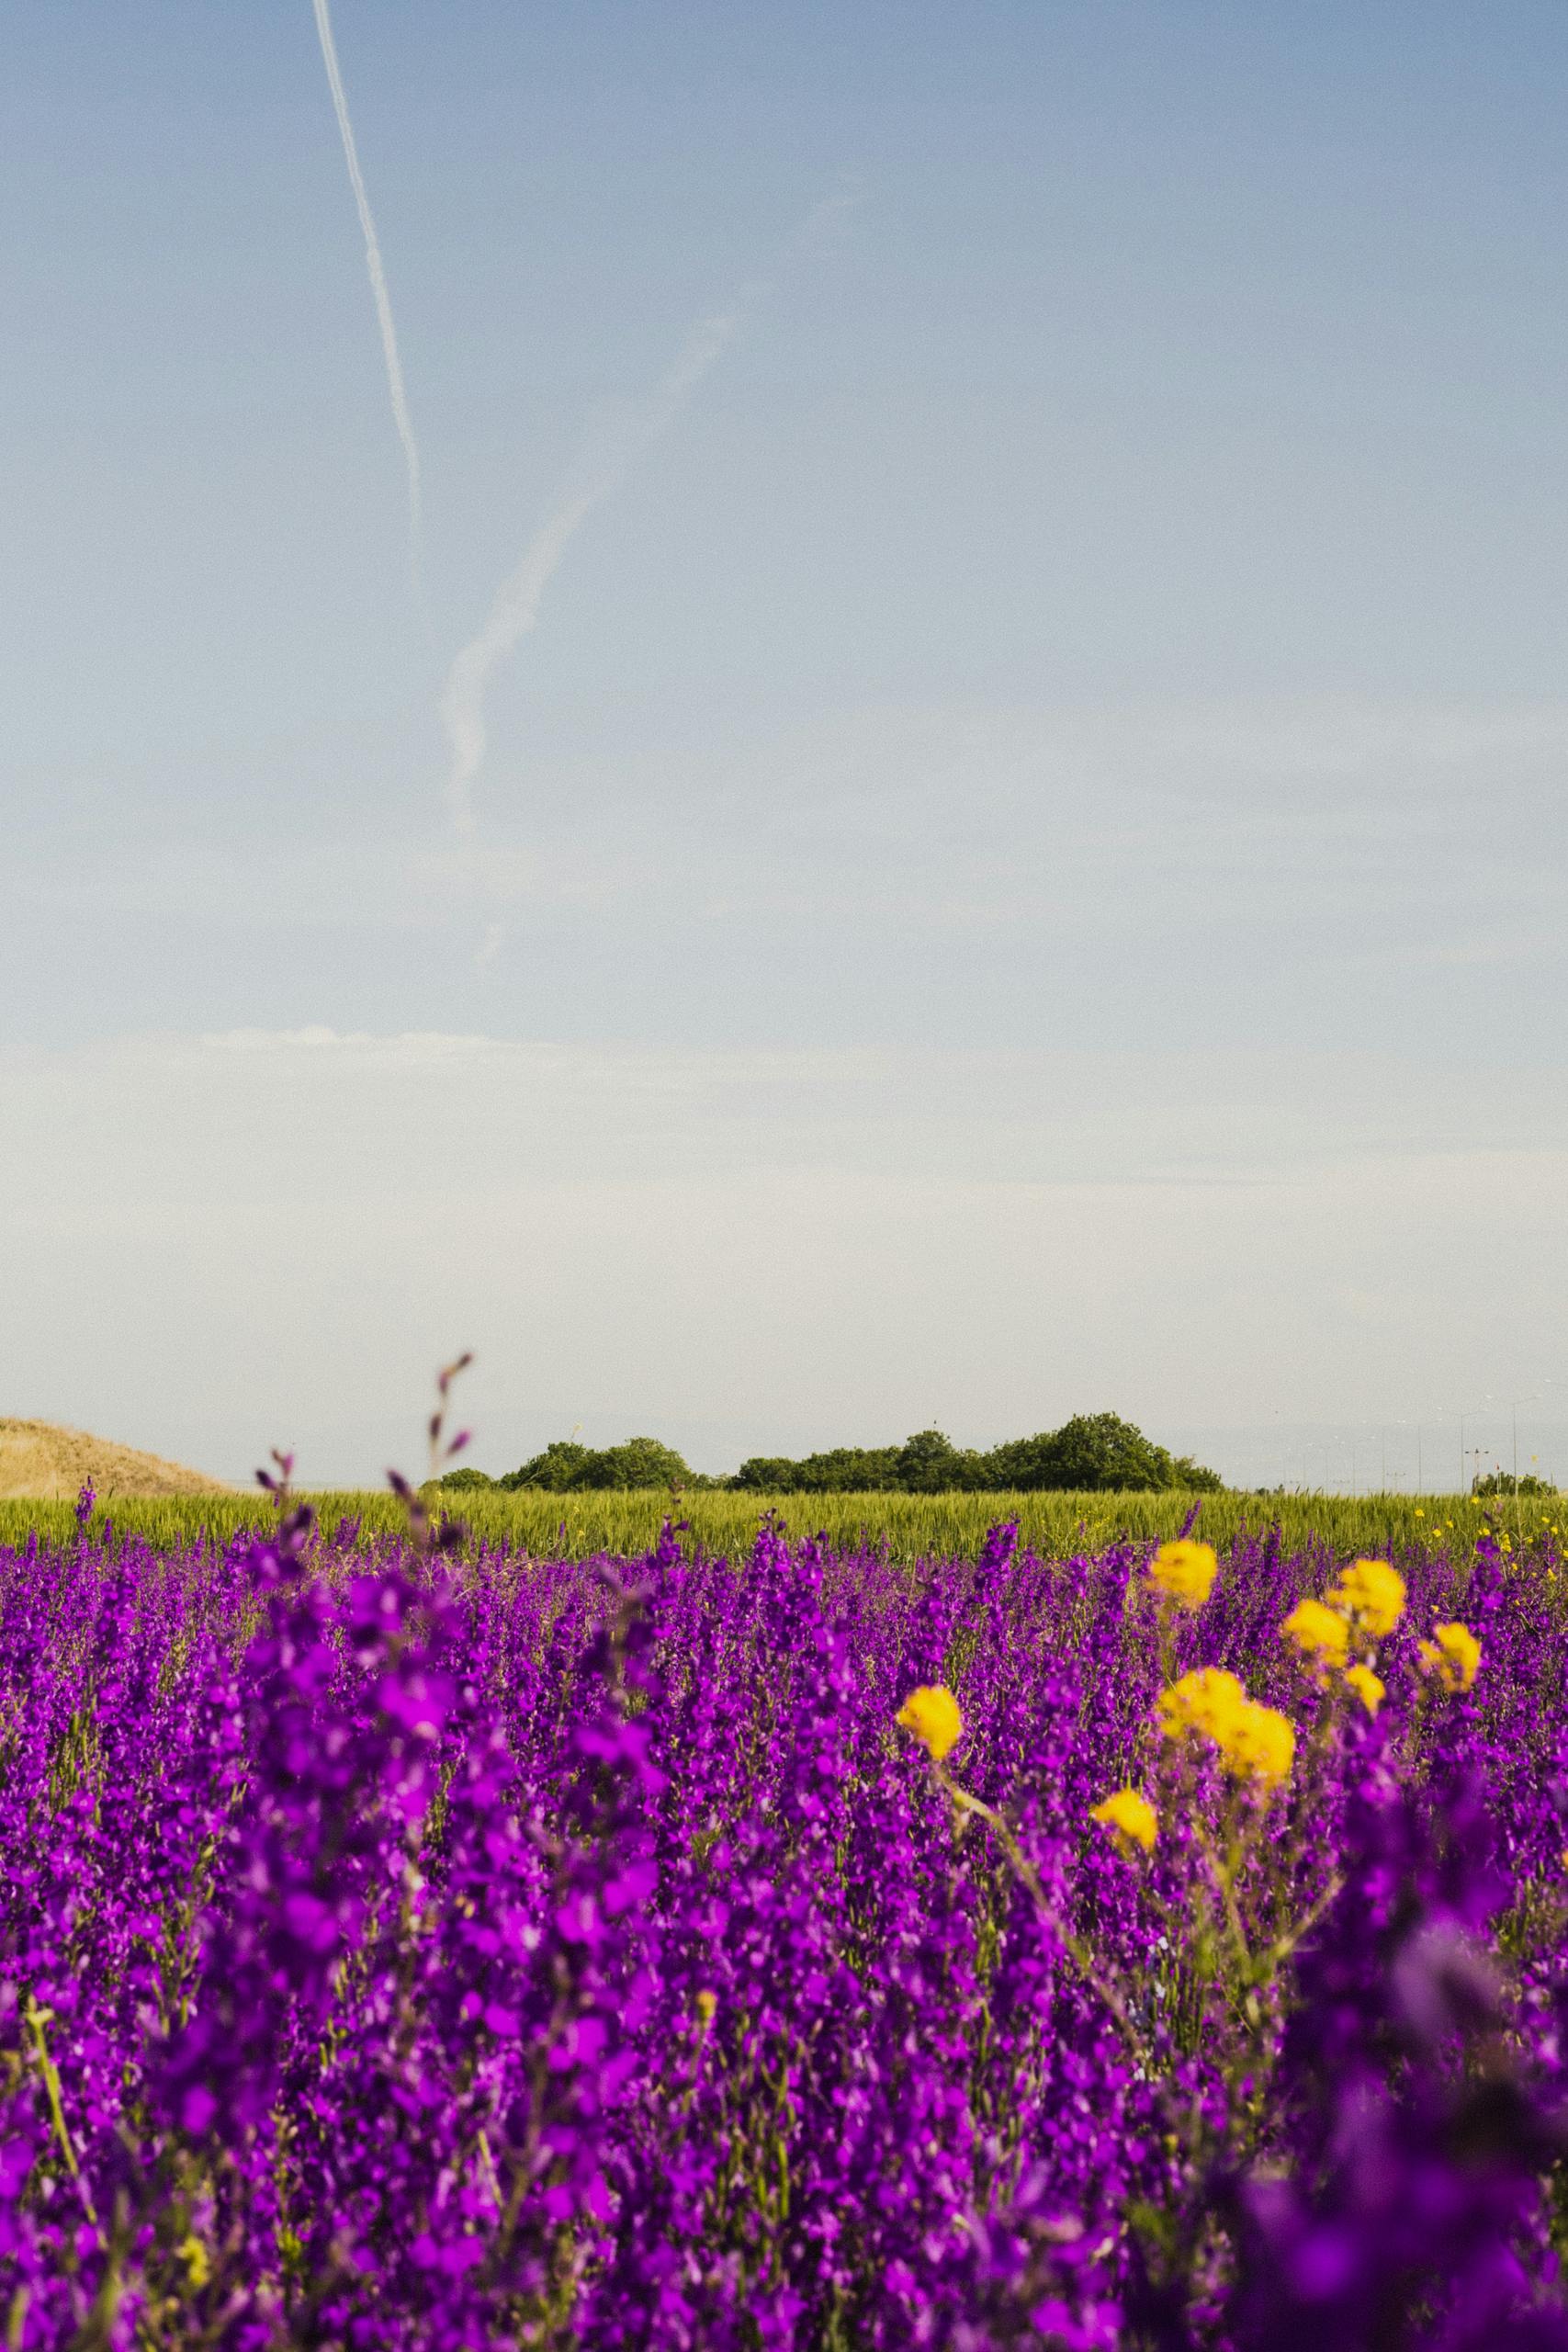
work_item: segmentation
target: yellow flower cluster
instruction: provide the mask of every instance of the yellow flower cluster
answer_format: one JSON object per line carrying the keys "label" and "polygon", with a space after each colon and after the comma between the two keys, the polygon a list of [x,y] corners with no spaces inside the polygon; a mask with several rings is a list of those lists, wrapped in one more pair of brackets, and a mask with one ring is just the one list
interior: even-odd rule
{"label": "yellow flower cluster", "polygon": [[1473,1684],[1481,1660],[1481,1646],[1471,1630],[1461,1623],[1454,1622],[1435,1626],[1432,1639],[1420,1643],[1419,1655],[1426,1668],[1437,1675],[1450,1690],[1467,1692]]}
{"label": "yellow flower cluster", "polygon": [[1280,1626],[1280,1633],[1308,1657],[1325,1662],[1337,1662],[1345,1657],[1348,1640],[1348,1627],[1345,1617],[1321,1601],[1307,1598],[1300,1602]]}
{"label": "yellow flower cluster", "polygon": [[922,1686],[910,1692],[896,1717],[897,1723],[921,1741],[934,1759],[940,1762],[949,1754],[962,1735],[963,1721],[955,1698],[945,1686]]}
{"label": "yellow flower cluster", "polygon": [[1156,1706],[1161,1729],[1167,1736],[1199,1736],[1212,1742],[1233,1774],[1274,1785],[1287,1778],[1293,1763],[1295,1734],[1290,1720],[1277,1711],[1249,1699],[1240,1680],[1227,1670],[1210,1668],[1192,1670],[1165,1690]]}
{"label": "yellow flower cluster", "polygon": [[1090,1818],[1097,1823],[1109,1827],[1122,1838],[1141,1847],[1146,1851],[1152,1850],[1158,1834],[1158,1817],[1156,1810],[1143,1794],[1129,1785],[1118,1790],[1091,1810]]}
{"label": "yellow flower cluster", "polygon": [[1405,1603],[1405,1579],[1387,1562],[1362,1558],[1350,1562],[1325,1597],[1328,1607],[1346,1618],[1353,1634],[1373,1642],[1392,1633],[1403,1615]]}
{"label": "yellow flower cluster", "polygon": [[1248,1700],[1231,1726],[1228,1738],[1220,1743],[1226,1763],[1239,1775],[1257,1779],[1269,1785],[1280,1784],[1290,1774],[1294,1758],[1295,1736],[1293,1725],[1280,1711]]}
{"label": "yellow flower cluster", "polygon": [[1192,1670],[1164,1690],[1156,1706],[1162,1731],[1170,1736],[1191,1732],[1218,1740],[1216,1726],[1227,1720],[1246,1700],[1245,1689],[1237,1677],[1224,1669],[1207,1668]]}
{"label": "yellow flower cluster", "polygon": [[1405,1605],[1405,1581],[1388,1562],[1358,1558],[1345,1568],[1324,1600],[1304,1599],[1281,1623],[1280,1633],[1319,1668],[1337,1667],[1369,1714],[1375,1717],[1386,1694],[1386,1685],[1365,1660],[1346,1664],[1352,1647],[1370,1647],[1398,1624]]}
{"label": "yellow flower cluster", "polygon": [[1386,1694],[1386,1686],[1371,1668],[1362,1662],[1348,1667],[1344,1675],[1345,1682],[1357,1693],[1370,1716],[1375,1717]]}
{"label": "yellow flower cluster", "polygon": [[1202,1608],[1210,1597],[1216,1576],[1217,1559],[1213,1546],[1188,1539],[1179,1539],[1161,1544],[1148,1570],[1148,1585],[1158,1595],[1174,1600],[1183,1609],[1193,1612]]}

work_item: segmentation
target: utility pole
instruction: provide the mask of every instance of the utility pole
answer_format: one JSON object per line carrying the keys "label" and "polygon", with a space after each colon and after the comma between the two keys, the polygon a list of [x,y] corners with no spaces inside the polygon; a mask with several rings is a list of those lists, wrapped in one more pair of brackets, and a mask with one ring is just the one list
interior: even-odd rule
{"label": "utility pole", "polygon": [[1516,1539],[1519,1536],[1522,1526],[1522,1511],[1518,1483],[1518,1444],[1517,1416],[1518,1405],[1539,1400],[1539,1391],[1522,1399],[1511,1400],[1513,1497]]}
{"label": "utility pole", "polygon": [[1518,1457],[1517,1409],[1520,1404],[1538,1400],[1535,1396],[1511,1401],[1512,1429],[1512,1464],[1516,1497],[1517,1493]]}
{"label": "utility pole", "polygon": [[[1467,1408],[1459,1414],[1461,1473],[1461,1493],[1468,1491],[1468,1481],[1465,1465],[1471,1453],[1476,1454],[1478,1459],[1482,1449],[1467,1449],[1465,1442],[1465,1431],[1467,1418],[1472,1418],[1475,1410],[1481,1408]],[[1482,1400],[1483,1405],[1490,1400],[1489,1396]]]}

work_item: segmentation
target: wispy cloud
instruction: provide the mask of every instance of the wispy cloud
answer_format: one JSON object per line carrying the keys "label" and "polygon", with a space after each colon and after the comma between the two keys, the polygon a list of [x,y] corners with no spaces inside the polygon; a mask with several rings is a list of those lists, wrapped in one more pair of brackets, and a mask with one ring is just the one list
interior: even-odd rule
{"label": "wispy cloud", "polygon": [[407,467],[411,564],[417,582],[421,568],[421,486],[419,456],[407,400],[389,291],[375,222],[359,162],[335,47],[327,0],[313,0],[315,19],[346,163],[365,242],[368,273],[378,323],[392,413]]}
{"label": "wispy cloud", "polygon": [[[671,365],[645,399],[604,424],[580,457],[513,574],[501,585],[482,630],[456,656],[440,707],[452,753],[446,793],[459,831],[473,829],[472,786],[488,749],[483,698],[492,672],[536,627],[546,590],[584,521],[622,486],[639,458],[669,430],[750,311],[767,292],[772,278],[750,280],[728,309],[702,320],[690,331]],[[857,198],[846,187],[823,198],[787,242],[781,261],[809,242]]]}

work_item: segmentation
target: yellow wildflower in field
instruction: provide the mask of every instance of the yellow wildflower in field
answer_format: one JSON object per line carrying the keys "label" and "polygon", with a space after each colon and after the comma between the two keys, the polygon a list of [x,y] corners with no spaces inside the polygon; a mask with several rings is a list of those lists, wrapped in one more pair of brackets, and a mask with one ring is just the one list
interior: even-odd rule
{"label": "yellow wildflower in field", "polygon": [[716,1994],[710,1988],[700,1988],[695,1996],[695,2007],[700,2018],[705,2027],[711,2023],[716,2013],[717,2003]]}
{"label": "yellow wildflower in field", "polygon": [[1421,1642],[1418,1652],[1427,1669],[1436,1672],[1450,1690],[1467,1692],[1473,1684],[1481,1659],[1480,1645],[1472,1632],[1461,1623],[1454,1622],[1435,1626],[1432,1640]]}
{"label": "yellow wildflower in field", "polygon": [[1405,1583],[1402,1576],[1387,1562],[1365,1558],[1351,1561],[1326,1596],[1327,1604],[1346,1617],[1357,1633],[1374,1640],[1390,1634],[1399,1623],[1405,1605]]}
{"label": "yellow wildflower in field", "polygon": [[944,1758],[963,1734],[962,1715],[953,1693],[944,1686],[921,1686],[911,1692],[896,1717],[897,1724],[919,1738],[937,1762]]}
{"label": "yellow wildflower in field", "polygon": [[1240,1707],[1247,1703],[1244,1687],[1235,1675],[1221,1668],[1208,1668],[1191,1670],[1161,1692],[1156,1710],[1162,1733],[1170,1737],[1191,1732],[1208,1737],[1219,1745],[1221,1728],[1230,1723]]}
{"label": "yellow wildflower in field", "polygon": [[1317,1600],[1303,1599],[1280,1626],[1280,1633],[1306,1656],[1325,1662],[1344,1657],[1349,1632],[1344,1617]]}
{"label": "yellow wildflower in field", "polygon": [[1370,1715],[1375,1717],[1386,1694],[1386,1686],[1380,1677],[1369,1667],[1363,1664],[1355,1664],[1345,1670],[1344,1681],[1358,1694]]}
{"label": "yellow wildflower in field", "polygon": [[1294,1726],[1280,1711],[1248,1700],[1227,1728],[1227,1736],[1218,1743],[1226,1766],[1239,1776],[1258,1779],[1272,1786],[1288,1778],[1293,1762],[1295,1741]]}
{"label": "yellow wildflower in field", "polygon": [[1217,1569],[1217,1557],[1213,1546],[1185,1538],[1169,1541],[1159,1545],[1148,1572],[1149,1586],[1158,1594],[1173,1600],[1190,1612],[1201,1609],[1210,1598]]}
{"label": "yellow wildflower in field", "polygon": [[1162,1732],[1170,1737],[1192,1733],[1210,1739],[1228,1769],[1237,1775],[1274,1783],[1287,1777],[1294,1758],[1294,1730],[1286,1716],[1249,1699],[1237,1677],[1222,1668],[1201,1668],[1185,1675],[1161,1693],[1156,1710]]}
{"label": "yellow wildflower in field", "polygon": [[1119,1790],[1090,1810],[1090,1819],[1110,1828],[1122,1838],[1141,1846],[1146,1851],[1152,1850],[1158,1834],[1158,1817],[1155,1809],[1142,1794],[1129,1785]]}

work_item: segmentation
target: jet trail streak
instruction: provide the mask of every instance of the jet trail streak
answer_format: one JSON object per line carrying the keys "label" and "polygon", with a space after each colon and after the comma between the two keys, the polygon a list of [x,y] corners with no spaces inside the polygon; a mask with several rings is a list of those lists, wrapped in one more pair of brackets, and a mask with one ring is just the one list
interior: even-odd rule
{"label": "jet trail streak", "polygon": [[[670,428],[750,312],[768,294],[773,274],[748,281],[728,311],[702,320],[692,329],[672,363],[641,404],[624,412],[581,456],[516,568],[498,591],[484,628],[453,662],[440,707],[452,753],[446,792],[458,831],[471,831],[474,821],[471,787],[487,751],[483,696],[492,672],[536,625],[545,591],[584,521],[622,486],[638,458]],[[776,258],[775,269],[817,238],[830,222],[859,200],[854,187],[844,183],[825,197],[784,243]]]}
{"label": "jet trail streak", "polygon": [[581,460],[511,576],[501,585],[482,631],[456,657],[443,698],[442,713],[452,752],[447,794],[455,821],[462,831],[472,828],[471,784],[484,759],[486,745],[483,698],[491,672],[536,625],[544,594],[576,534],[589,515],[622,485],[638,456],[667,430],[733,335],[742,315],[739,308],[699,322],[646,401],[624,418],[604,447]]}
{"label": "jet trail streak", "polygon": [[410,519],[411,560],[416,580],[420,572],[421,493],[419,457],[408,405],[388,288],[375,223],[360,166],[335,48],[327,0],[313,0],[315,19],[351,184],[364,236],[369,278],[378,318],[393,416],[406,462]]}

